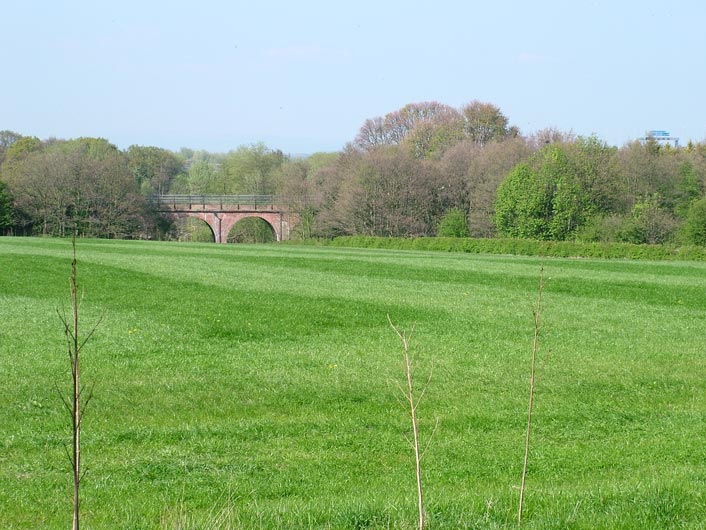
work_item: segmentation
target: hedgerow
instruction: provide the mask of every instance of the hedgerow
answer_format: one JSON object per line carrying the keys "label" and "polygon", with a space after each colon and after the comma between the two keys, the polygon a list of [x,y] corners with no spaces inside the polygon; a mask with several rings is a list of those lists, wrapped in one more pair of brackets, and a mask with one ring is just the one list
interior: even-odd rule
{"label": "hedgerow", "polygon": [[318,240],[316,244],[326,246],[360,248],[379,248],[399,250],[415,250],[517,255],[552,257],[573,257],[619,259],[669,260],[706,261],[706,247],[690,245],[679,246],[671,245],[643,245],[624,243],[581,242],[559,241],[540,241],[524,239],[485,239],[438,237],[396,238],[365,236],[342,236],[327,240]]}

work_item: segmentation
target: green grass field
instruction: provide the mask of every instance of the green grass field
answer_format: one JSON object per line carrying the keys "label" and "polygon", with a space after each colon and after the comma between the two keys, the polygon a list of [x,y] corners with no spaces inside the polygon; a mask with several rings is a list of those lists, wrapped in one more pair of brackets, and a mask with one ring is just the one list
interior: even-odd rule
{"label": "green grass field", "polygon": [[[522,462],[533,327],[530,299],[536,295],[541,266],[545,266],[544,325],[523,529],[627,529],[706,528],[706,263],[531,258],[405,251],[365,250],[268,245],[257,246],[78,240],[78,282],[85,291],[81,314],[84,331],[103,315],[103,321],[84,351],[84,380],[96,386],[84,423],[83,527],[87,529],[415,528],[416,494],[409,422],[395,382],[403,380],[402,349],[385,316],[406,330],[417,322],[412,344],[419,366],[416,378],[421,385],[433,364],[433,377],[419,411],[423,438],[440,422],[422,465],[430,529],[515,528]],[[0,237],[0,526],[4,529],[69,528],[71,519],[71,476],[65,446],[70,443],[69,419],[55,388],[70,385],[69,363],[57,308],[69,306],[70,240]]]}

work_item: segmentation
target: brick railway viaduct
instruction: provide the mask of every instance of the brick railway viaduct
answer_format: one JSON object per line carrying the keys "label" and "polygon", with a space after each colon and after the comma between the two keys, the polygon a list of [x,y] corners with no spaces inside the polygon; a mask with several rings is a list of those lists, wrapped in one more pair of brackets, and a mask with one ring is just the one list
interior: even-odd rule
{"label": "brick railway viaduct", "polygon": [[213,234],[216,243],[227,243],[228,234],[232,228],[238,221],[250,217],[254,217],[262,219],[271,227],[278,241],[288,240],[292,229],[299,220],[298,216],[277,205],[275,197],[270,195],[155,195],[150,198],[159,212],[176,219],[181,218],[197,218],[207,223]]}

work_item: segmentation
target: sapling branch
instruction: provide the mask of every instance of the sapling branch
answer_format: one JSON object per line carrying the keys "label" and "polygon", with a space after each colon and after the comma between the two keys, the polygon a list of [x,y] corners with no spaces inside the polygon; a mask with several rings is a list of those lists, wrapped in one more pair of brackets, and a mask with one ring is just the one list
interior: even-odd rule
{"label": "sapling branch", "polygon": [[531,359],[530,382],[528,405],[527,423],[525,441],[525,448],[520,489],[520,494],[518,512],[518,527],[521,527],[522,521],[525,489],[532,423],[532,416],[534,401],[536,378],[536,362],[539,345],[539,338],[541,326],[541,319],[542,297],[545,282],[544,277],[544,269],[540,269],[540,276],[537,299],[535,304],[532,304],[532,310],[534,329],[532,352]]}
{"label": "sapling branch", "polygon": [[401,384],[397,383],[398,387],[404,396],[410,415],[412,427],[413,438],[411,441],[414,451],[415,457],[415,465],[417,488],[418,520],[418,526],[419,530],[424,530],[425,524],[425,517],[423,501],[423,495],[421,471],[421,462],[424,455],[429,446],[433,433],[423,451],[420,450],[420,441],[417,409],[421,400],[425,393],[431,378],[431,372],[426,384],[419,395],[415,394],[414,383],[413,385],[414,377],[413,360],[410,354],[410,341],[415,328],[414,324],[409,334],[398,329],[392,322],[389,315],[387,315],[388,322],[401,341],[403,347],[404,361],[404,367],[407,385],[405,389]]}
{"label": "sapling branch", "polygon": [[420,457],[423,461],[424,456],[429,448],[437,431],[439,424],[439,420],[437,417],[434,428],[427,441],[427,443],[424,449],[421,453]]}

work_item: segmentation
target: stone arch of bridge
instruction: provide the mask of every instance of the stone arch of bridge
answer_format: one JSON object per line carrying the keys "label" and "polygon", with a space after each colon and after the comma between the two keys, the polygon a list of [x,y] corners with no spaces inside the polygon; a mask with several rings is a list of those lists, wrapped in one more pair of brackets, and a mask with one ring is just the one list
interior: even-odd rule
{"label": "stone arch of bridge", "polygon": [[[217,235],[213,227],[210,223],[203,219],[196,216],[176,215],[176,218],[183,221],[188,219],[198,223],[198,227],[205,227],[208,231],[211,237],[211,242],[216,242]],[[191,227],[195,227],[197,225],[192,224]]]}
{"label": "stone arch of bridge", "polygon": [[[251,241],[270,242],[277,241],[277,235],[274,226],[260,216],[252,215],[234,222],[227,233],[224,230],[223,237],[228,243],[232,242],[236,243],[251,239],[249,238],[243,238],[247,233],[254,237],[257,232],[258,236]],[[243,227],[249,227],[251,231],[246,230],[245,232],[242,231]],[[264,233],[266,230],[267,234]]]}
{"label": "stone arch of bridge", "polygon": [[289,238],[290,232],[290,228],[289,224],[282,214],[278,212],[180,212],[175,214],[178,218],[191,217],[200,219],[208,224],[214,235],[215,243],[226,243],[228,234],[234,225],[241,220],[250,217],[255,217],[264,220],[273,230],[278,242]]}

